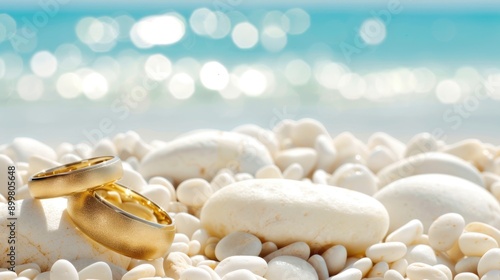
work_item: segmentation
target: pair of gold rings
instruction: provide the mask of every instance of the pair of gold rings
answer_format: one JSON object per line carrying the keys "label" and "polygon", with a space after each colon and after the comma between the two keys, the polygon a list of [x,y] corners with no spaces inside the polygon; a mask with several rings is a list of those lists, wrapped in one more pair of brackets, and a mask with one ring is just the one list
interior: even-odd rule
{"label": "pair of gold rings", "polygon": [[32,197],[40,199],[64,196],[68,196],[67,212],[78,228],[90,238],[112,250],[124,255],[138,259],[156,259],[165,255],[172,243],[175,235],[175,225],[166,211],[156,204],[140,194],[116,182],[124,174],[120,158],[109,156],[88,159],[63,165],[40,172],[32,176],[28,184]]}

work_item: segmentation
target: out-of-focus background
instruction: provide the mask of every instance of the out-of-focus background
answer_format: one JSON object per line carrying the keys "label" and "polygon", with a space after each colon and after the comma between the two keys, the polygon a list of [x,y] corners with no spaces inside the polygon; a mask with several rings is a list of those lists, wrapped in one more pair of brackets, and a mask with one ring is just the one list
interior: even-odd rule
{"label": "out-of-focus background", "polygon": [[17,1],[0,1],[0,145],[18,136],[30,136],[54,145],[61,142],[95,141],[129,130],[135,130],[148,140],[165,139],[192,129],[205,128],[230,129],[245,123],[254,123],[270,130],[281,119],[311,117],[322,121],[333,134],[347,130],[364,140],[373,132],[385,131],[405,141],[418,132],[428,131],[441,139],[452,141],[473,137],[496,144],[500,142],[500,3],[496,1],[418,1],[396,0],[358,1],[255,1],[233,0],[193,1],[122,0],[118,1],[43,0]]}

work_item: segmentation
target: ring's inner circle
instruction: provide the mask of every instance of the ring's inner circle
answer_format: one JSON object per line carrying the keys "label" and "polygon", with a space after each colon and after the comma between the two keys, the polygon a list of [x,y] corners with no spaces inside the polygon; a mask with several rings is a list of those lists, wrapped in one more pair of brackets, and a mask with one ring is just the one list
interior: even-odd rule
{"label": "ring's inner circle", "polygon": [[38,173],[32,177],[37,178],[51,176],[66,173],[87,167],[88,167],[102,163],[110,160],[114,157],[108,156],[110,157],[101,157],[84,160],[81,161],[68,164],[58,167],[51,169],[49,169],[44,172]]}

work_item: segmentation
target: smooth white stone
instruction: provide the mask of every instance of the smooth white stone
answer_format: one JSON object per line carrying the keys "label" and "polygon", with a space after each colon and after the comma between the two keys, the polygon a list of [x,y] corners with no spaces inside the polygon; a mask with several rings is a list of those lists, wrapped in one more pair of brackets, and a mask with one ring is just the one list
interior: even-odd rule
{"label": "smooth white stone", "polygon": [[439,146],[434,136],[428,133],[421,133],[416,135],[412,138],[410,140],[407,144],[405,155],[405,157],[409,157],[414,156],[418,154],[425,153],[434,152],[438,150]]}
{"label": "smooth white stone", "polygon": [[16,264],[15,268],[15,272],[18,273],[18,274],[27,269],[32,269],[36,270],[40,272],[41,270],[40,266],[38,264],[34,263],[28,263],[19,265]]}
{"label": "smooth white stone", "polygon": [[187,213],[188,211],[188,207],[185,205],[179,202],[175,202],[173,201],[169,203],[168,209],[170,213],[181,213],[182,212]]}
{"label": "smooth white stone", "polygon": [[129,270],[140,265],[144,264],[148,264],[152,265],[155,269],[155,275],[156,277],[160,276],[161,277],[165,276],[164,267],[163,269],[164,258],[161,257],[153,260],[146,260],[132,259],[129,265]]}
{"label": "smooth white stone", "polygon": [[153,147],[145,142],[141,140],[140,140],[136,142],[135,143],[132,149],[132,154],[139,159],[141,159],[148,154],[153,150]]}
{"label": "smooth white stone", "polygon": [[108,280],[113,280],[112,273],[110,266],[104,262],[96,262],[79,271],[78,273],[79,279],[91,279]]}
{"label": "smooth white stone", "polygon": [[222,238],[218,243],[216,247],[215,254],[218,260],[221,261],[226,258],[237,255],[248,256],[258,256],[262,249],[262,244],[259,239],[255,236],[249,233],[243,232],[234,232]]}
{"label": "smooth white stone", "polygon": [[141,278],[150,277],[154,277],[156,272],[154,266],[150,264],[142,264],[135,267],[130,270],[124,275],[123,274],[122,280],[135,280]]}
{"label": "smooth white stone", "polygon": [[267,271],[263,278],[270,280],[295,279],[293,278],[304,280],[318,280],[318,276],[316,272],[312,266],[306,261],[302,259],[296,257],[290,256],[280,256],[275,258],[269,262]]}
{"label": "smooth white stone", "polygon": [[275,164],[282,170],[286,170],[291,164],[297,163],[301,166],[305,175],[308,175],[313,169],[316,165],[318,156],[316,151],[311,148],[292,148],[286,150],[280,151],[277,155],[275,159]]}
{"label": "smooth white stone", "polygon": [[362,276],[362,272],[359,270],[354,268],[350,268],[340,272],[340,273],[329,278],[327,279],[330,280],[361,280]]}
{"label": "smooth white stone", "polygon": [[159,185],[147,185],[141,192],[141,194],[149,199],[167,211],[169,210],[168,208],[170,203],[172,200],[170,196],[170,192],[163,186]]}
{"label": "smooth white stone", "polygon": [[331,175],[327,173],[323,170],[321,169],[317,169],[313,174],[312,179],[315,184],[328,185],[328,181]]}
{"label": "smooth white stone", "polygon": [[28,161],[29,164],[28,175],[30,177],[37,173],[47,169],[55,167],[61,165],[59,162],[47,159],[37,155],[33,156],[31,156]]}
{"label": "smooth white stone", "polygon": [[257,275],[261,276],[265,275],[268,269],[268,265],[264,259],[259,257],[253,256],[232,256],[227,258],[226,258],[219,263],[215,269],[215,271],[219,276],[223,277],[227,274],[233,271],[241,269],[246,269]]}
{"label": "smooth white stone", "polygon": [[256,278],[254,274],[248,270],[244,269],[240,269],[228,273],[222,277],[222,280],[256,280]]}
{"label": "smooth white stone", "polygon": [[365,164],[368,153],[368,149],[366,145],[349,132],[343,132],[335,137],[333,140],[337,153],[337,156],[333,168],[333,170],[346,163],[356,163]]}
{"label": "smooth white stone", "polygon": [[188,254],[189,250],[189,246],[187,243],[181,242],[176,242],[172,243],[168,251],[168,253],[175,252],[181,252],[185,254]]}
{"label": "smooth white stone", "polygon": [[226,186],[227,186],[235,182],[236,182],[234,176],[227,173],[222,173],[215,176],[210,183],[213,192],[215,192]]}
{"label": "smooth white stone", "polygon": [[436,265],[437,263],[437,257],[431,246],[426,245],[422,244],[416,244],[418,245],[413,245],[408,247],[407,250],[407,254],[406,252],[405,258],[408,262],[408,264],[417,263],[424,263],[430,265]]}
{"label": "smooth white stone", "polygon": [[[50,271],[46,271],[48,272],[44,272],[36,276],[33,280],[50,280]],[[115,278],[114,280],[116,280]]]}
{"label": "smooth white stone", "polygon": [[382,262],[386,262],[391,263],[400,259],[405,256],[406,252],[407,252],[407,248],[405,244],[401,242],[386,242],[384,243],[380,243],[372,245],[366,249],[365,255],[371,259],[375,263]]}
{"label": "smooth white stone", "polygon": [[[297,241],[304,241],[314,250],[323,248],[333,244],[343,244],[350,254],[362,253],[369,246],[380,241],[386,235],[389,222],[387,212],[381,203],[371,197],[361,193],[336,187],[323,185],[315,185],[299,181],[282,179],[258,179],[238,182],[220,190],[209,199],[203,208],[200,216],[202,225],[211,235],[221,237],[235,231],[242,231],[252,233],[262,240],[271,241],[282,247]],[[250,204],[253,211],[247,211]],[[329,217],[327,223],[323,217]]]}
{"label": "smooth white stone", "polygon": [[392,242],[396,241],[401,242],[407,245],[413,244],[412,243],[423,234],[424,228],[422,223],[419,219],[415,219],[408,222],[395,230],[389,234],[386,238],[385,242]]}
{"label": "smooth white stone", "polygon": [[384,146],[375,146],[377,147],[373,148],[368,156],[366,163],[366,165],[369,169],[375,173],[379,172],[382,169],[386,166],[387,166],[397,161],[397,157],[393,153],[393,152],[386,147]]}
{"label": "smooth white stone", "polygon": [[188,253],[189,256],[193,256],[199,254],[201,250],[201,245],[199,241],[195,240],[190,240],[188,244],[189,248]]}
{"label": "smooth white stone", "polygon": [[188,206],[196,207],[200,207],[204,205],[204,204],[213,193],[210,183],[203,179],[199,178],[193,178],[182,182],[177,188],[177,197],[180,202]]}
{"label": "smooth white stone", "polygon": [[[112,263],[105,261],[105,262],[110,268],[112,272],[112,279],[115,280],[120,280],[127,271],[124,267],[120,267]],[[70,260],[70,262],[74,265],[78,272],[93,264],[97,262],[95,259],[91,259],[86,258],[82,259]],[[132,261],[132,260],[126,265],[129,266]]]}
{"label": "smooth white stone", "polygon": [[450,268],[447,266],[443,264],[438,264],[433,266],[433,268],[439,269],[441,271],[445,274],[448,280],[453,280],[453,274]]}
{"label": "smooth white stone", "polygon": [[50,276],[51,280],[78,280],[79,276],[77,271],[75,267],[68,261],[64,259],[58,259],[51,267],[50,272]]}
{"label": "smooth white stone", "polygon": [[39,141],[32,138],[22,137],[17,137],[1,152],[6,155],[10,158],[15,162],[28,162],[29,157],[37,155],[44,158],[54,161],[58,160],[57,159],[57,155],[53,149],[47,145]]}
{"label": "smooth white stone", "polygon": [[[492,195],[483,188],[471,182],[461,178],[442,174],[424,174],[410,177],[396,181],[390,184],[377,192],[374,196],[377,199],[384,205],[388,212],[390,217],[390,232],[414,219],[419,219],[424,226],[424,232],[426,232],[432,222],[440,216],[447,213],[457,213],[463,216],[466,222],[478,221],[487,223],[497,227],[500,226],[500,205]],[[469,210],[474,208],[474,212]]]}
{"label": "smooth white stone", "polygon": [[13,280],[17,278],[17,274],[14,272],[8,270],[6,271],[0,271],[0,279],[7,280]]}
{"label": "smooth white stone", "polygon": [[233,129],[233,132],[235,132],[247,135],[253,137],[264,145],[269,151],[271,155],[275,155],[279,149],[279,144],[278,140],[273,132],[269,130],[264,129],[256,125],[250,124],[239,126]]}
{"label": "smooth white stone", "polygon": [[304,118],[297,121],[291,128],[290,133],[290,138],[292,139],[294,147],[314,147],[315,142],[316,138],[320,135],[325,135],[329,136],[327,131],[323,124],[316,120],[308,118]]}
{"label": "smooth white stone", "polygon": [[428,233],[429,237],[429,242],[432,248],[439,251],[446,251],[452,248],[459,238],[463,231],[465,226],[465,221],[463,217],[459,214],[455,213],[448,213],[438,217],[434,222],[430,225]]}
{"label": "smooth white stone", "polygon": [[484,182],[487,189],[491,191],[491,185],[493,185],[495,183],[500,182],[500,175],[490,172],[482,172],[482,175],[481,173]]}
{"label": "smooth white stone", "polygon": [[369,272],[367,276],[369,278],[376,278],[378,277],[383,278],[385,274],[385,272],[389,270],[389,266],[387,262],[383,261],[375,264]]}
{"label": "smooth white stone", "polygon": [[295,242],[279,249],[264,257],[264,258],[267,262],[271,261],[275,257],[287,255],[288,256],[293,256],[306,260],[309,258],[310,254],[310,249],[306,242]]}
{"label": "smooth white stone", "polygon": [[366,257],[359,259],[354,258],[352,259],[353,261],[351,262],[347,261],[346,266],[344,269],[344,271],[350,268],[354,268],[360,270],[363,277],[365,277],[370,270],[372,269],[373,265],[373,263],[370,258]]}
{"label": "smooth white stone", "polygon": [[472,162],[482,153],[483,147],[482,142],[476,139],[466,139],[450,145],[446,145],[441,151],[458,157],[466,161]]}
{"label": "smooth white stone", "polygon": [[335,186],[348,189],[366,194],[372,196],[377,190],[377,179],[373,173],[364,165],[358,164],[347,163],[339,167],[332,175],[328,180],[329,185]]}
{"label": "smooth white stone", "polygon": [[2,170],[2,172],[0,172],[0,182],[2,185],[2,187],[0,187],[0,194],[6,198],[7,200],[8,196],[8,182],[11,180],[8,180],[11,175],[8,172],[8,166],[12,166],[16,167],[16,171],[14,175],[15,179],[14,181],[16,189],[16,190],[21,186],[23,185],[23,182],[20,176],[18,176],[17,172],[18,172],[16,165],[8,156],[0,154],[0,170]]}
{"label": "smooth white stone", "polygon": [[479,280],[479,278],[476,274],[468,272],[462,272],[464,273],[460,273],[456,274],[453,280]]}
{"label": "smooth white stone", "polygon": [[316,168],[324,170],[330,173],[334,170],[333,169],[337,155],[337,151],[333,142],[333,141],[329,135],[319,135],[316,139],[315,145],[314,147],[318,155],[318,160]]}
{"label": "smooth white stone", "polygon": [[326,279],[329,277],[328,268],[326,262],[322,256],[317,254],[311,256],[308,260],[308,262],[312,265],[315,270],[317,274],[319,279]]}
{"label": "smooth white stone", "polygon": [[406,279],[401,275],[401,273],[396,270],[390,269],[386,271],[383,278],[385,280],[402,280]]}
{"label": "smooth white stone", "polygon": [[180,280],[212,280],[212,279],[209,273],[203,269],[195,267],[191,268],[189,268],[181,272],[180,276]]}
{"label": "smooth white stone", "polygon": [[[33,262],[38,264],[43,271],[48,270],[50,266],[60,258],[72,259],[89,258],[110,262],[122,267],[127,267],[131,259],[114,252],[99,244],[91,240],[81,232],[77,230],[67,213],[65,211],[67,202],[65,198],[42,199],[41,200],[27,199],[16,201],[16,207],[20,212],[17,218],[16,248],[22,248],[22,250],[17,250],[16,259],[17,263]],[[8,224],[7,219],[8,217],[7,204],[0,204],[0,222],[3,226]],[[7,252],[7,242],[0,242],[0,252]],[[0,254],[0,263],[6,263],[7,259],[7,254]]]}
{"label": "smooth white stone", "polygon": [[211,280],[221,280],[221,277],[214,271],[212,267],[205,265],[199,265],[198,267],[208,272],[211,277]]}
{"label": "smooth white stone", "polygon": [[468,272],[472,273],[477,274],[477,270],[478,264],[481,258],[479,257],[463,257],[456,262],[455,267],[455,272],[457,273]]}
{"label": "smooth white stone", "polygon": [[117,149],[115,147],[113,142],[108,138],[103,138],[94,146],[91,153],[91,157],[110,156],[114,156],[118,155]]}
{"label": "smooth white stone", "polygon": [[144,190],[144,189],[147,185],[147,183],[141,175],[141,174],[134,170],[127,168],[126,169],[126,165],[123,165],[123,173],[122,178],[117,181],[117,183],[122,184],[128,188],[129,188],[137,192],[140,192]]}
{"label": "smooth white stone", "polygon": [[238,173],[236,174],[235,175],[235,179],[238,183],[238,181],[242,181],[247,180],[254,179],[254,176],[250,174],[246,173]]}
{"label": "smooth white stone", "polygon": [[190,214],[186,213],[179,213],[175,215],[175,221],[177,232],[183,233],[187,235],[188,236],[192,236],[196,230],[200,229],[200,220],[196,217]]}
{"label": "smooth white stone", "polygon": [[188,255],[185,254],[180,252],[172,252],[167,255],[164,260],[164,265],[163,263],[164,271],[166,276],[171,278],[178,279],[180,278],[180,274],[185,270],[192,267],[192,262]]}
{"label": "smooth white stone", "polygon": [[151,185],[161,185],[165,187],[169,192],[170,194],[171,201],[177,201],[176,191],[174,187],[170,181],[162,177],[157,177],[159,176],[151,178],[148,182],[150,186]]}
{"label": "smooth white stone", "polygon": [[255,178],[259,179],[274,178],[278,179],[283,177],[281,173],[281,171],[275,164],[271,165],[265,166],[256,171]]}
{"label": "smooth white stone", "polygon": [[403,178],[423,174],[429,174],[433,173],[450,175],[463,178],[484,187],[484,183],[478,170],[474,166],[455,156],[443,153],[423,153],[415,156],[403,159],[388,166],[379,171],[377,175],[380,180],[380,188],[382,188],[390,183]]}
{"label": "smooth white stone", "polygon": [[406,273],[408,278],[412,280],[423,280],[427,279],[440,280],[448,280],[448,278],[445,273],[438,269],[434,267],[424,263],[420,263],[416,262],[418,263],[413,263],[408,266]]}
{"label": "smooth white stone", "polygon": [[155,176],[162,176],[171,178],[176,182],[181,182],[190,178],[202,178],[210,181],[219,169],[228,168],[236,172],[243,172],[253,174],[260,168],[273,163],[272,157],[266,147],[252,137],[238,133],[217,131],[218,132],[203,132],[195,133],[182,137],[176,139],[168,143],[165,147],[152,151],[142,159],[140,171],[143,176],[147,178]]}
{"label": "smooth white stone", "polygon": [[66,142],[62,142],[56,147],[55,151],[58,158],[59,158],[65,154],[72,153],[74,152],[74,148],[73,144]]}
{"label": "smooth white stone", "polygon": [[484,255],[487,251],[494,248],[498,248],[498,244],[495,239],[487,235],[482,233],[472,232],[466,232],[461,234],[458,240],[459,247],[462,252],[465,256],[475,256],[480,257]]}
{"label": "smooth white stone", "polygon": [[494,270],[500,270],[500,248],[493,248],[495,249],[491,249],[482,256],[479,261],[477,267],[478,275],[481,277],[489,271]]}
{"label": "smooth white stone", "polygon": [[481,280],[496,280],[500,279],[500,270],[490,270],[481,277]]}
{"label": "smooth white stone", "polygon": [[467,232],[474,232],[483,233],[494,238],[499,245],[500,243],[500,230],[490,225],[484,223],[478,222],[472,222],[468,224],[467,224],[464,229]]}
{"label": "smooth white stone", "polygon": [[24,270],[18,274],[18,278],[15,279],[24,278],[25,278],[28,280],[34,279],[37,275],[41,273],[40,270],[35,269],[31,268],[29,268]]}
{"label": "smooth white stone", "polygon": [[408,265],[408,261],[404,258],[403,258],[399,260],[390,264],[390,269],[398,271],[401,275],[405,275],[406,274],[406,270]]}
{"label": "smooth white stone", "polygon": [[290,165],[283,171],[283,177],[284,179],[297,180],[301,180],[304,176],[304,171],[301,165],[297,163],[294,163]]}
{"label": "smooth white stone", "polygon": [[260,253],[259,256],[263,257],[268,255],[272,253],[273,252],[277,251],[278,249],[277,245],[273,242],[269,241],[262,243],[262,248]]}
{"label": "smooth white stone", "polygon": [[391,150],[394,155],[398,158],[402,158],[404,155],[406,149],[406,145],[397,139],[384,132],[376,132],[370,136],[368,140],[368,144],[367,144],[369,149],[373,149],[377,146],[383,146]]}
{"label": "smooth white stone", "polygon": [[132,157],[128,157],[125,162],[130,165],[131,169],[135,170],[136,172],[138,169],[140,164],[139,160],[135,157],[131,156]]}
{"label": "smooth white stone", "polygon": [[59,162],[62,164],[66,164],[79,161],[83,159],[79,156],[75,154],[71,154],[71,153],[69,154],[65,154],[60,157],[58,161]]}
{"label": "smooth white stone", "polygon": [[347,256],[347,252],[346,248],[342,245],[336,245],[331,247],[322,254],[322,256],[325,260],[328,269],[329,275],[334,275],[340,272],[346,265]]}
{"label": "smooth white stone", "polygon": [[175,234],[173,241],[174,242],[182,242],[188,244],[190,240],[190,239],[186,234],[182,233],[178,233],[180,232],[176,233]]}
{"label": "smooth white stone", "polygon": [[82,158],[90,158],[91,156],[92,149],[90,145],[86,143],[79,143],[74,146],[77,157],[78,156]]}
{"label": "smooth white stone", "polygon": [[205,247],[210,236],[206,230],[201,228],[201,229],[196,230],[192,235],[191,240],[196,240],[201,243],[200,244],[202,249]]}

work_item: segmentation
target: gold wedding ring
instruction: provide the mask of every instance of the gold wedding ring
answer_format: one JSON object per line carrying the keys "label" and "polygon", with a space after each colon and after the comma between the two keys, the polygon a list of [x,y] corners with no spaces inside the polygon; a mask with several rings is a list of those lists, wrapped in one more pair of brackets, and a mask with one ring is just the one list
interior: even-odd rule
{"label": "gold wedding ring", "polygon": [[68,196],[67,212],[74,223],[83,233],[98,243],[116,252],[132,258],[148,260],[163,257],[167,252],[173,241],[176,229],[173,221],[165,210],[150,200],[138,193],[115,182],[123,176],[122,164],[118,157],[104,156],[78,161],[39,172],[31,177],[28,184],[32,197],[40,199],[64,196]]}
{"label": "gold wedding ring", "polygon": [[172,243],[175,235],[175,227],[172,220],[166,212],[160,207],[145,197],[136,192],[116,183],[112,183],[72,195],[68,199],[67,212],[79,229],[92,239],[114,251],[136,259],[152,259],[163,257]]}
{"label": "gold wedding ring", "polygon": [[108,156],[102,156],[71,163],[46,170],[33,175],[28,183],[30,193],[33,198],[50,198],[69,195],[75,193],[84,191],[107,183],[116,181],[122,177],[123,172],[122,165],[118,157]]}

